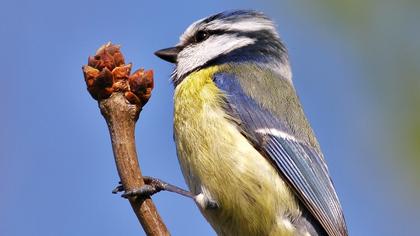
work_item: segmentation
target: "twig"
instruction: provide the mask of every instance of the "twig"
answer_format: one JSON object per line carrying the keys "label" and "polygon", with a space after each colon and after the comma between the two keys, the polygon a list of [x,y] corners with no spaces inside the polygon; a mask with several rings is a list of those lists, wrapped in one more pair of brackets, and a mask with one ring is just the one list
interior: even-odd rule
{"label": "twig", "polygon": [[[130,75],[132,64],[126,65],[118,46],[109,43],[102,46],[93,57],[89,57],[88,65],[84,66],[83,70],[88,90],[94,99],[98,100],[100,110],[108,125],[117,169],[123,186],[126,191],[134,190],[144,185],[144,183],[137,158],[134,133],[135,125],[141,110],[151,96],[151,92],[153,88],[153,72],[141,69]],[[152,236],[157,236],[170,235],[166,227],[158,213],[155,206],[150,198],[145,199],[131,198],[129,201],[146,234]]]}

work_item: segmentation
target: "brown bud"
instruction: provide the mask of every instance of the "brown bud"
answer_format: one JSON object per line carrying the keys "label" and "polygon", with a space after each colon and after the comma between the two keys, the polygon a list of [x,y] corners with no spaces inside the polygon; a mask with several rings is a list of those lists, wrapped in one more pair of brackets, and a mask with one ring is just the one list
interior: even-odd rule
{"label": "brown bud", "polygon": [[125,64],[125,61],[123,55],[120,51],[118,51],[113,54],[114,61],[116,66],[120,66]]}
{"label": "brown bud", "polygon": [[121,52],[120,51],[120,46],[109,43],[107,43],[99,48],[97,51],[95,56],[90,56],[88,60],[88,65],[92,67],[99,69],[97,70],[101,70],[105,67],[112,71],[115,67],[119,66],[124,64],[124,58]]}
{"label": "brown bud", "polygon": [[127,92],[125,92],[124,95],[127,100],[132,104],[136,104],[141,105],[141,100],[133,93],[129,91]]}
{"label": "brown bud", "polygon": [[149,99],[151,95],[151,92],[154,86],[153,76],[153,72],[152,70],[144,71],[144,69],[139,69],[130,76],[129,79],[130,91],[134,93],[141,101],[142,105],[145,105]]}
{"label": "brown bud", "polygon": [[127,83],[130,74],[132,65],[130,64],[126,65],[124,65],[114,68],[114,70],[112,72],[113,76],[113,80],[114,84],[113,85],[114,91],[127,91],[129,90],[128,85],[128,81]]}
{"label": "brown bud", "polygon": [[87,81],[88,90],[94,99],[95,98],[96,100],[101,99],[108,98],[112,92],[113,78],[111,71],[108,70],[108,68],[104,68],[96,77],[91,80]]}
{"label": "brown bud", "polygon": [[113,81],[113,75],[111,71],[106,67],[105,67],[100,73],[96,80],[95,81],[94,86],[106,88],[108,87],[112,87]]}
{"label": "brown bud", "polygon": [[82,67],[85,79],[85,81],[88,87],[93,86],[94,80],[99,76],[100,72],[100,71],[94,68],[87,65]]}
{"label": "brown bud", "polygon": [[100,70],[104,67],[102,65],[101,67],[101,62],[99,57],[91,56],[89,56],[88,59],[88,66],[95,68],[99,70]]}
{"label": "brown bud", "polygon": [[153,70],[145,71],[142,69],[137,70],[134,74],[130,76],[132,65],[131,63],[126,65],[125,64],[123,55],[120,50],[120,46],[108,43],[99,48],[94,56],[90,56],[88,59],[88,65],[83,67],[83,71],[88,90],[95,100],[107,99],[113,92],[123,92],[128,101],[133,104],[137,104],[141,106],[145,104],[151,96],[151,92],[153,88]]}

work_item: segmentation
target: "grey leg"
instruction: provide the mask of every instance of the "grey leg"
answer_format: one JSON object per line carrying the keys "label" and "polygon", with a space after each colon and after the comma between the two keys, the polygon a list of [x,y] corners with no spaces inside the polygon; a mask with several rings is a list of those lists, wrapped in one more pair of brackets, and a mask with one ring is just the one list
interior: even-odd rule
{"label": "grey leg", "polygon": [[162,191],[166,191],[173,192],[192,199],[202,207],[206,209],[215,209],[219,208],[218,203],[207,198],[202,194],[195,195],[188,191],[168,183],[156,178],[145,176],[143,177],[145,185],[137,189],[130,191],[125,192],[123,187],[121,183],[111,192],[114,194],[120,192],[124,192],[121,196],[125,198],[138,197],[142,198],[146,198],[151,196],[158,192]]}

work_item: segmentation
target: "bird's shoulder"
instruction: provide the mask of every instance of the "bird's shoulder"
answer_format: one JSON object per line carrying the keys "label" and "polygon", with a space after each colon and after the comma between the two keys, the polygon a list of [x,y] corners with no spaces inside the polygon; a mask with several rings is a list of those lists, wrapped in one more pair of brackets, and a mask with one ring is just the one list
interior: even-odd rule
{"label": "bird's shoulder", "polygon": [[277,128],[314,148],[320,150],[319,145],[305,115],[299,99],[291,80],[286,78],[279,71],[259,65],[243,63],[245,64],[230,64],[219,67],[217,71],[213,74],[213,80],[221,90],[225,92],[229,99],[233,101],[230,105],[239,105],[251,108],[265,117],[268,116],[273,117],[276,119],[274,126],[282,126]]}

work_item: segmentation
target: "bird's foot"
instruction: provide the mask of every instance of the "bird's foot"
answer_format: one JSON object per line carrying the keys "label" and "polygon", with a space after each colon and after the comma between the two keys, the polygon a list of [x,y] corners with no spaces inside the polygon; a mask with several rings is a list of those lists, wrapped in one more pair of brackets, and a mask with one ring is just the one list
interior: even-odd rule
{"label": "bird's foot", "polygon": [[183,189],[165,182],[159,179],[151,177],[145,176],[143,178],[145,185],[137,189],[126,191],[125,190],[121,183],[111,192],[115,194],[119,192],[125,192],[120,196],[126,198],[138,197],[143,198],[147,198],[162,190],[177,193],[187,197],[194,198],[194,196],[189,192]]}
{"label": "bird's foot", "polygon": [[126,198],[139,197],[143,199],[147,198],[162,190],[165,191],[173,192],[192,199],[203,209],[213,210],[219,208],[219,204],[215,201],[201,193],[197,195],[178,187],[168,183],[156,178],[145,176],[143,178],[145,185],[137,189],[126,191],[121,183],[111,192],[116,195],[119,192],[125,192],[120,196]]}

